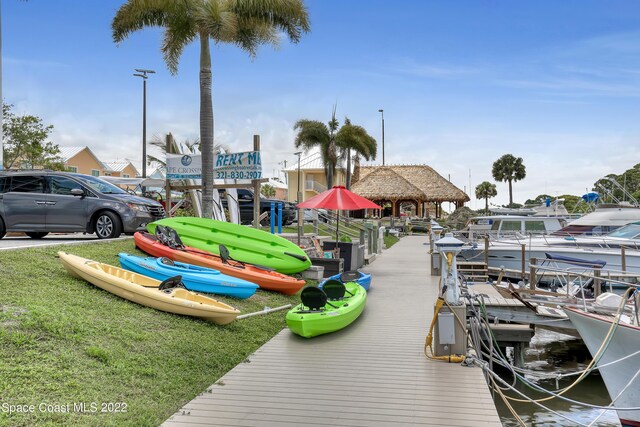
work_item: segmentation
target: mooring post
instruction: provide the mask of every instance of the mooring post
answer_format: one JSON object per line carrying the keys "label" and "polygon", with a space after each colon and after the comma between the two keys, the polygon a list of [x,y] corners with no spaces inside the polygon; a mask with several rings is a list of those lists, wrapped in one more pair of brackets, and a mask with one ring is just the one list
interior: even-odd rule
{"label": "mooring post", "polygon": [[[168,177],[166,177],[165,186],[165,211],[167,217],[171,217],[171,182]],[[172,134],[170,133],[166,135],[166,153],[168,154],[172,153]]]}
{"label": "mooring post", "polygon": [[[254,228],[260,229],[260,202],[261,184],[259,179],[254,179],[256,180],[252,180],[253,186],[254,198],[253,202],[254,204],[253,208]],[[260,135],[253,135],[253,150],[259,152],[260,150]]]}
{"label": "mooring post", "polygon": [[601,269],[599,268],[594,268],[594,297],[598,297],[601,293],[601,278],[600,280],[601,274]]}
{"label": "mooring post", "polygon": [[485,235],[484,240],[484,262],[487,269],[488,272],[488,257],[489,243],[489,239],[488,235]]}
{"label": "mooring post", "polygon": [[526,250],[526,246],[527,245],[523,244],[521,246],[521,277],[524,282],[526,276],[525,273],[525,268],[526,260],[525,262]]}
{"label": "mooring post", "polygon": [[622,272],[626,272],[626,248],[623,246],[621,246],[621,268]]}
{"label": "mooring post", "polygon": [[534,256],[530,259],[529,278],[529,286],[531,290],[535,290],[535,289],[537,282],[536,270],[537,264],[537,260]]}

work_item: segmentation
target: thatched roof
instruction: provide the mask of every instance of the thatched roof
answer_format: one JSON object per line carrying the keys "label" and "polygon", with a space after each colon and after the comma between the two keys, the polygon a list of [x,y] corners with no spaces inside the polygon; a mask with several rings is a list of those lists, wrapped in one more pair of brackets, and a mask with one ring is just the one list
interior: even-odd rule
{"label": "thatched roof", "polygon": [[[381,199],[413,198],[430,202],[466,202],[470,200],[468,195],[440,175],[431,167],[424,165],[398,165],[396,166],[359,166],[359,182],[352,184],[352,190],[363,197]],[[412,189],[417,189],[423,197],[416,197],[419,195]],[[407,182],[411,187],[403,186],[403,181]],[[406,188],[407,193],[401,193]],[[400,185],[397,189],[394,185]],[[375,194],[376,196],[368,196]]]}
{"label": "thatched roof", "polygon": [[370,200],[394,198],[398,198],[417,199],[422,200],[426,199],[425,193],[398,174],[391,169],[386,167],[381,167],[361,178],[351,186],[351,190],[357,194]]}

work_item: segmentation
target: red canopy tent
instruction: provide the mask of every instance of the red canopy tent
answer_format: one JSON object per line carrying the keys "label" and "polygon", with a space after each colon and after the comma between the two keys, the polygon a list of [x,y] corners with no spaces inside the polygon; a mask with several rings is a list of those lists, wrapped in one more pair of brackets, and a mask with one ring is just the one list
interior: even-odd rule
{"label": "red canopy tent", "polygon": [[298,208],[329,209],[338,211],[336,229],[336,242],[338,242],[339,214],[339,210],[377,209],[382,209],[382,207],[361,196],[358,195],[348,190],[343,186],[334,186],[334,187],[307,200],[297,205]]}

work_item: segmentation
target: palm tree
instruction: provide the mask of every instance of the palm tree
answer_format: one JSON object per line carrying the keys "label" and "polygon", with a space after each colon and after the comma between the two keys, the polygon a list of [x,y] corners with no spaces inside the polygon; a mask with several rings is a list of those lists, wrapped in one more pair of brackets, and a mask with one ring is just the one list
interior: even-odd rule
{"label": "palm tree", "polygon": [[306,151],[315,147],[319,147],[325,170],[328,189],[332,187],[336,168],[339,159],[347,159],[347,178],[346,187],[350,188],[352,150],[357,155],[363,156],[367,160],[375,159],[377,147],[376,140],[368,134],[364,128],[353,124],[346,117],[344,124],[338,129],[339,123],[335,115],[337,106],[334,106],[331,120],[326,124],[318,121],[301,119],[294,126],[294,130],[298,130],[295,141],[295,148],[302,148]]}
{"label": "palm tree", "polygon": [[177,74],[179,59],[186,46],[197,39],[200,43],[200,134],[203,174],[203,215],[211,219],[213,207],[213,183],[214,177],[213,162],[214,122],[212,100],[211,58],[209,41],[234,44],[254,57],[259,46],[265,44],[278,45],[281,31],[295,44],[299,41],[302,34],[309,31],[308,14],[302,0],[180,0],[128,0],[117,12],[112,23],[113,40],[119,44],[132,33],[145,27],[164,27],[164,35],[161,48],[166,65],[172,74]]}
{"label": "palm tree", "polygon": [[475,195],[477,199],[485,199],[485,213],[488,213],[488,199],[496,196],[497,194],[496,185],[491,183],[487,181],[485,181],[476,186],[475,191]]}
{"label": "palm tree", "polygon": [[526,170],[521,157],[516,158],[516,157],[510,154],[505,154],[492,164],[492,176],[496,181],[507,182],[509,183],[509,205],[513,205],[512,188],[512,182],[524,179],[526,175]]}
{"label": "palm tree", "polygon": [[352,161],[351,151],[353,151],[356,157],[361,156],[368,160],[375,159],[377,150],[377,143],[375,139],[369,135],[363,127],[351,124],[349,119],[345,117],[345,122],[336,135],[336,144],[342,151],[342,157],[346,159],[347,165],[346,188],[350,190],[351,182],[351,159]]}
{"label": "palm tree", "polygon": [[339,124],[335,116],[336,107],[334,106],[332,118],[327,124],[313,120],[302,119],[297,121],[294,126],[294,130],[298,130],[294,143],[296,148],[302,148],[307,151],[315,147],[319,147],[322,160],[325,170],[325,174],[327,182],[327,188],[332,188],[333,184],[333,179],[339,155],[336,143],[336,133]]}

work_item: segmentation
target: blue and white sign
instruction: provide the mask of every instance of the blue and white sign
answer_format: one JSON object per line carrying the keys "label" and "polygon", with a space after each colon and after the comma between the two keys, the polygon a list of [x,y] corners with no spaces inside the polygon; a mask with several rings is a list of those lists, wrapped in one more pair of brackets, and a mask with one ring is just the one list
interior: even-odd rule
{"label": "blue and white sign", "polygon": [[201,179],[201,173],[202,169],[201,164],[201,155],[179,154],[167,154],[166,168],[167,170],[167,179]]}
{"label": "blue and white sign", "polygon": [[241,181],[258,179],[262,178],[261,160],[259,151],[252,151],[248,152],[220,154],[215,156],[214,169],[214,179],[233,179]]}

